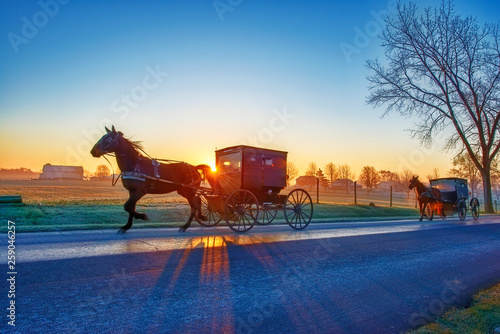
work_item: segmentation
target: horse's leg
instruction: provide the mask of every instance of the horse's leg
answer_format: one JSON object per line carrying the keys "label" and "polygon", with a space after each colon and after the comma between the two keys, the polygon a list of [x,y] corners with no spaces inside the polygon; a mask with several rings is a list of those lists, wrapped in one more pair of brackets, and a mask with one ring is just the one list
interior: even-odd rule
{"label": "horse's leg", "polygon": [[118,233],[125,233],[132,226],[134,218],[139,219],[145,220],[149,220],[148,216],[144,213],[139,213],[135,211],[136,204],[145,194],[144,192],[129,190],[129,198],[124,205],[125,211],[129,213],[127,224],[121,227],[118,231]]}
{"label": "horse's leg", "polygon": [[430,203],[427,205],[429,205],[431,210],[430,209],[431,213],[431,215],[432,216],[428,217],[431,222],[433,220],[434,212],[434,208],[435,206]]}
{"label": "horse's leg", "polygon": [[[420,212],[422,216],[422,207],[423,203],[420,201],[418,201],[419,207],[419,214]],[[422,217],[421,215],[420,221],[422,221]]]}
{"label": "horse's leg", "polygon": [[191,213],[186,224],[185,224],[179,228],[179,232],[185,232],[190,225],[192,221],[195,216],[195,213],[191,212]]}
{"label": "horse's leg", "polygon": [[430,202],[424,202],[423,215],[423,217],[428,218],[427,213],[427,207],[430,206]]}
{"label": "horse's leg", "polygon": [[422,204],[420,214],[421,212],[421,216],[419,220],[421,222],[423,219],[424,214],[427,203],[428,202],[423,202]]}
{"label": "horse's leg", "polygon": [[207,221],[208,219],[207,217],[202,214],[202,204],[201,197],[199,196],[195,196],[194,199],[194,206],[196,211],[196,215],[195,215],[197,219],[203,221]]}
{"label": "horse's leg", "polygon": [[[197,207],[195,198],[196,193],[195,192],[192,188],[182,188],[177,191],[178,193],[179,194],[187,199],[191,209],[190,215],[187,222],[182,226],[179,228],[179,232],[185,232],[190,225],[197,212]],[[199,209],[201,209],[201,199],[200,202]]]}
{"label": "horse's leg", "polygon": [[445,212],[444,210],[444,206],[442,205],[440,206],[441,214],[441,218],[444,219],[447,217]]}
{"label": "horse's leg", "polygon": [[202,202],[200,197],[196,195],[196,190],[189,188],[191,189],[185,190],[182,189],[177,192],[188,200],[191,209],[190,216],[186,224],[180,227],[179,231],[184,232],[190,225],[193,219],[196,218],[197,220],[206,221],[209,219],[202,214]]}

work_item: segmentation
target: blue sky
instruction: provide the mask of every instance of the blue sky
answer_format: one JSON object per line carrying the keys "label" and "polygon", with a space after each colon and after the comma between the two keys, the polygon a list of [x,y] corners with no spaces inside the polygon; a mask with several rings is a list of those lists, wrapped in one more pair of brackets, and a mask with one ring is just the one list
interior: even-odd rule
{"label": "blue sky", "polygon": [[[183,160],[194,164],[214,162],[214,149],[245,143],[288,151],[289,157],[304,172],[309,161],[321,167],[331,161],[337,164],[350,164],[356,174],[365,165],[396,171],[408,167],[421,174],[429,173],[436,166],[444,175],[450,167],[450,154],[442,152],[440,145],[424,149],[404,131],[414,123],[395,114],[382,118],[383,109],[375,110],[365,104],[367,93],[365,60],[384,56],[375,35],[382,28],[378,16],[390,11],[392,2],[384,1],[272,1],[268,0],[172,1],[70,1],[42,0],[38,1],[3,1],[0,16],[0,148],[0,167],[12,168],[24,166],[39,171],[44,163],[79,164],[92,171],[104,160],[90,157],[90,147],[104,131],[102,124],[110,122],[127,135],[142,141],[148,153],[156,157]],[[480,22],[498,20],[499,6],[498,2],[456,0],[457,11],[477,16]],[[433,5],[432,1],[416,1],[422,7]],[[346,47],[355,53],[346,55]]]}

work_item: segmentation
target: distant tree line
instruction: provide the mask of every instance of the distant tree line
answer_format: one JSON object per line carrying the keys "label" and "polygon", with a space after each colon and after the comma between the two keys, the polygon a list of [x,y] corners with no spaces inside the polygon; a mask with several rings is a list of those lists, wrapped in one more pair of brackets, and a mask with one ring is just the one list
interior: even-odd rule
{"label": "distant tree line", "polygon": [[22,167],[20,168],[12,169],[0,168],[0,178],[4,179],[25,178],[23,179],[31,178],[36,178],[39,176],[40,172],[35,172],[30,169]]}
{"label": "distant tree line", "polygon": [[[349,188],[349,181],[355,181],[364,186],[368,193],[384,182],[390,183],[394,190],[400,192],[406,192],[408,199],[413,191],[408,188],[410,179],[417,174],[410,170],[406,169],[399,173],[394,172],[387,170],[377,170],[372,166],[364,166],[361,171],[357,180],[355,180],[356,174],[352,172],[351,167],[347,164],[336,165],[331,162],[327,163],[323,169],[319,168],[316,163],[310,162],[304,175],[317,177],[320,181],[321,186],[326,187],[335,182]],[[480,172],[468,154],[464,153],[456,156],[452,159],[452,163],[453,167],[448,171],[447,175],[441,175],[438,168],[434,168],[430,173],[426,175],[427,181],[443,177],[456,177],[468,180],[469,190],[472,194],[472,197],[477,197],[481,189],[482,184]],[[494,160],[492,164],[492,190],[498,199],[500,196],[500,158]],[[299,170],[293,162],[288,162],[288,173],[289,177],[288,182],[289,186],[299,175]]]}

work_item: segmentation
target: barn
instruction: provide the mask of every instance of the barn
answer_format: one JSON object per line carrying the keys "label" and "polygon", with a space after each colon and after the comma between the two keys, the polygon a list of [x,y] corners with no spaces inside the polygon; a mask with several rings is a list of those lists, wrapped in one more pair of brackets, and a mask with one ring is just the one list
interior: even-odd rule
{"label": "barn", "polygon": [[40,179],[48,180],[61,179],[83,180],[84,175],[84,171],[83,167],[79,166],[65,166],[47,164],[43,166],[42,174],[40,174]]}
{"label": "barn", "polygon": [[304,188],[307,188],[316,187],[317,181],[317,177],[313,176],[301,176],[296,179],[296,186]]}

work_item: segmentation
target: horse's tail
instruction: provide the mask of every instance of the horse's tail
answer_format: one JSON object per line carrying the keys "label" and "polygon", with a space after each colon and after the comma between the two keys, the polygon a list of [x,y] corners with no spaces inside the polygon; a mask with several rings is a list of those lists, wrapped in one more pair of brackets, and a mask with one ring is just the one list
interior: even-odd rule
{"label": "horse's tail", "polygon": [[201,164],[194,167],[199,171],[201,171],[200,175],[201,175],[203,181],[208,181],[211,186],[213,183],[213,177],[214,179],[213,173],[211,167],[205,164]]}

